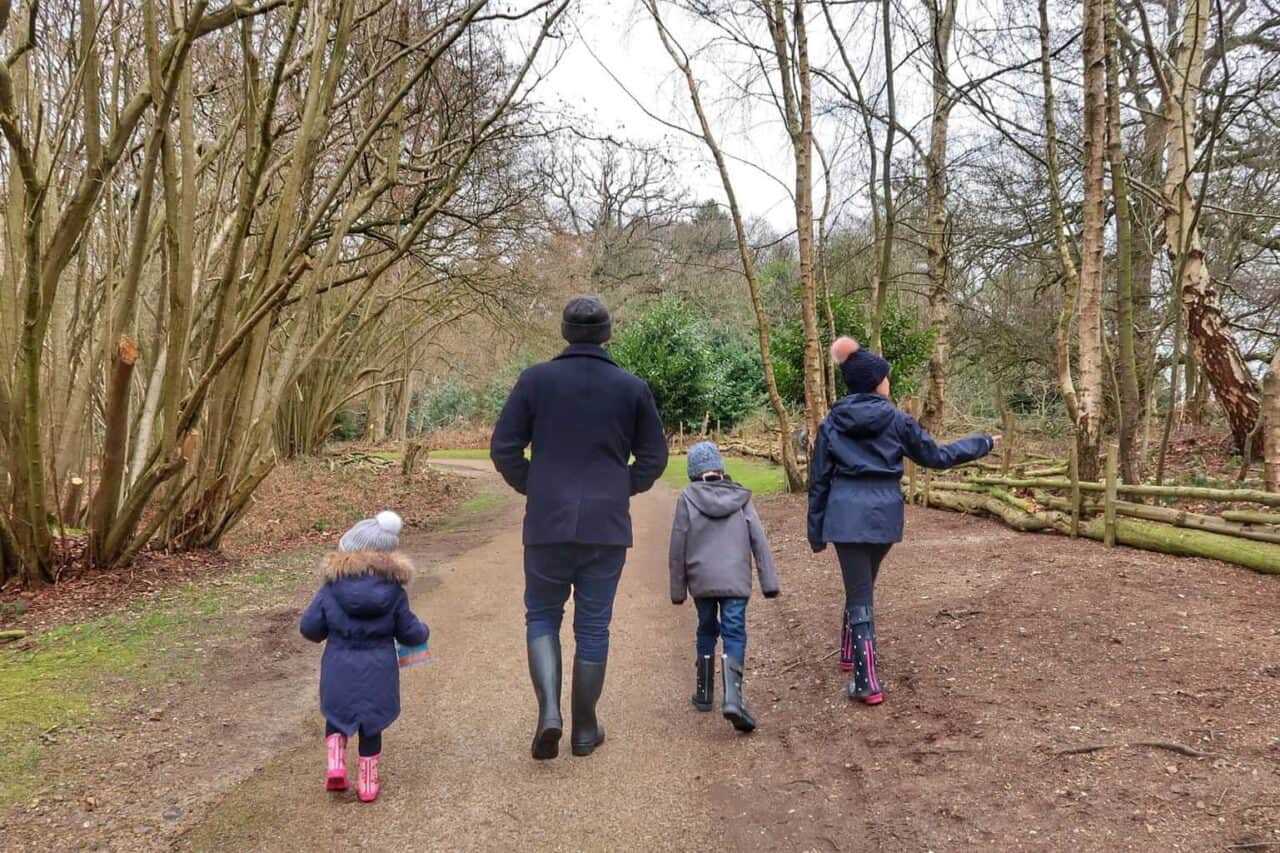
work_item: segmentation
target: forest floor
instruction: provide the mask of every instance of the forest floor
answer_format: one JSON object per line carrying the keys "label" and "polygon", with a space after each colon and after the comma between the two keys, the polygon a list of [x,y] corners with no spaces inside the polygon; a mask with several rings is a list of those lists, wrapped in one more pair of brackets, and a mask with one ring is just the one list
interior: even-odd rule
{"label": "forest floor", "polygon": [[78,730],[55,730],[38,746],[41,777],[16,796],[0,797],[0,847],[7,849],[424,849],[657,850],[716,846],[745,850],[1181,850],[1274,848],[1280,836],[1280,582],[1229,566],[1010,531],[994,522],[912,507],[906,539],[887,559],[876,594],[887,703],[874,709],[847,702],[836,660],[841,594],[833,553],[811,555],[803,537],[804,499],[782,496],[759,502],[779,563],[783,595],[750,606],[746,693],[761,726],[750,736],[737,735],[720,716],[691,710],[693,613],[668,604],[665,550],[675,491],[663,485],[634,502],[636,539],[616,604],[609,678],[600,711],[609,739],[592,758],[534,762],[527,757],[533,707],[523,652],[519,508],[481,461],[441,460],[476,493],[451,519],[405,535],[405,546],[421,568],[413,603],[433,629],[433,662],[404,672],[403,717],[385,736],[382,798],[372,806],[323,791],[322,722],[315,706],[318,650],[296,635],[296,615],[313,587],[315,549],[258,560],[281,566],[279,580],[256,579],[264,570],[216,574],[173,593],[184,615],[220,607],[210,629],[148,652],[157,675],[121,677],[111,704]]}

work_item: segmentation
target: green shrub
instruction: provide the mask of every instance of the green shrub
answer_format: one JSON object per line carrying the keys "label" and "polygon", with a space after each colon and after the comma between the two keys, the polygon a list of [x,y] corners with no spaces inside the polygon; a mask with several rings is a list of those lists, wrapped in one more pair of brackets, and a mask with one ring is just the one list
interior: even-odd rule
{"label": "green shrub", "polygon": [[683,424],[690,429],[699,429],[708,415],[713,423],[731,427],[760,405],[763,394],[762,370],[758,356],[751,347],[730,329],[703,317],[685,303],[677,300],[665,300],[656,304],[622,328],[609,349],[618,364],[645,380],[653,392],[661,417],[669,430]]}
{"label": "green shrub", "polygon": [[409,433],[418,434],[435,429],[450,427],[475,420],[481,409],[481,395],[456,378],[451,378],[442,383],[416,391],[413,398],[408,424]]}
{"label": "green shrub", "polygon": [[[897,304],[889,302],[882,331],[883,355],[893,366],[892,381],[894,395],[898,397],[913,395],[919,390],[932,345],[931,331],[916,328],[912,319]],[[772,354],[779,393],[787,403],[798,407],[804,405],[803,370],[804,333],[802,321],[797,317],[778,325],[773,337]],[[833,296],[832,311],[837,334],[851,336],[864,344],[868,339],[866,312],[860,299],[848,296]],[[824,355],[832,342],[824,322],[820,334]],[[843,383],[837,378],[837,393],[844,393]]]}

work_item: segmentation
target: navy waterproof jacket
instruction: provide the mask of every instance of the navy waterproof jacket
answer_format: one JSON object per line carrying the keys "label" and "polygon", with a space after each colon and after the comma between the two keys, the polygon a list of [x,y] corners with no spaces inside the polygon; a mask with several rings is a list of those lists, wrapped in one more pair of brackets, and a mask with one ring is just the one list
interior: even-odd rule
{"label": "navy waterproof jacket", "polygon": [[976,435],[945,445],[939,445],[913,417],[895,407],[888,399],[876,394],[855,394],[839,399],[819,428],[810,465],[808,540],[814,551],[822,550],[826,543],[898,543],[903,537],[904,501],[900,486],[904,456],[928,468],[943,469],[981,458],[992,451],[994,443],[990,436]]}
{"label": "navy waterproof jacket", "polygon": [[356,552],[331,553],[325,562],[325,583],[301,617],[301,635],[315,642],[327,641],[322,659],[320,687],[321,709],[329,723],[349,737],[359,731],[369,735],[380,733],[398,717],[400,711],[399,670],[395,641],[410,647],[428,642],[429,628],[412,613],[405,587],[413,575],[408,561],[390,552]]}
{"label": "navy waterproof jacket", "polygon": [[[667,442],[651,391],[644,381],[618,367],[602,347],[591,344],[572,344],[553,360],[529,368],[521,374],[494,428],[491,443],[491,461],[509,485],[526,498],[524,545],[576,544],[631,547],[630,496],[649,490],[665,469],[668,458]],[[524,450],[531,446],[531,459],[525,459]]]}

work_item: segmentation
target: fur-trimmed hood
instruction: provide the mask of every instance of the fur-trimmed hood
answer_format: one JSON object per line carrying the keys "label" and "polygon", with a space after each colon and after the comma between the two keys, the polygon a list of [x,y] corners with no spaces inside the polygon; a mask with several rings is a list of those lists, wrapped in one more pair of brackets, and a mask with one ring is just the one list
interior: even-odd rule
{"label": "fur-trimmed hood", "polygon": [[413,579],[414,569],[409,559],[399,552],[361,551],[336,551],[326,556],[323,566],[324,581],[331,584],[341,579],[369,575],[378,575],[407,587]]}

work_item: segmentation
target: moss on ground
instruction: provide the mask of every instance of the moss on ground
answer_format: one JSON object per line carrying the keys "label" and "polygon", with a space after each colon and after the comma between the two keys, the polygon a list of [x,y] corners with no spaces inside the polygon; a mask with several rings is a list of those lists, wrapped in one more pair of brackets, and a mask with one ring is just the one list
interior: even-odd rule
{"label": "moss on ground", "polygon": [[134,601],[119,612],[54,628],[16,646],[0,649],[0,766],[6,769],[0,780],[0,807],[29,799],[37,789],[55,779],[58,771],[40,766],[46,754],[61,738],[93,724],[102,715],[134,703],[142,687],[180,679],[200,666],[203,656],[196,651],[204,637],[224,634],[228,618],[243,610],[278,606],[314,568],[314,553],[305,550],[256,562],[251,569],[220,578],[212,586],[206,581],[188,583],[156,598]]}

